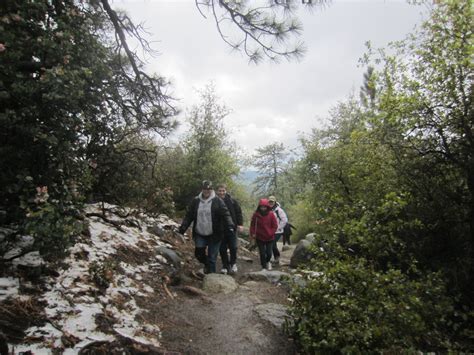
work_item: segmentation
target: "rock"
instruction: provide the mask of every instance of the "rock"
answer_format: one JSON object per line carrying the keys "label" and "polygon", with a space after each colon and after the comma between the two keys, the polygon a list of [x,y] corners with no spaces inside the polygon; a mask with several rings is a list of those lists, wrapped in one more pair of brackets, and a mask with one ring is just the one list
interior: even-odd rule
{"label": "rock", "polygon": [[173,231],[173,236],[177,239],[182,243],[185,243],[186,241],[186,240],[185,236],[175,231]]}
{"label": "rock", "polygon": [[286,318],[288,317],[287,312],[287,307],[280,304],[271,303],[269,304],[263,304],[255,306],[255,310],[259,316],[261,318],[267,321],[276,327],[281,328],[284,323]]}
{"label": "rock", "polygon": [[282,278],[290,277],[288,273],[287,273],[275,270],[271,271],[265,270],[260,270],[262,271],[247,273],[248,277],[252,280],[259,281],[267,281],[272,283],[276,283],[280,282]]}
{"label": "rock", "polygon": [[16,238],[15,239],[15,240],[13,244],[12,242],[13,248],[9,250],[4,254],[3,259],[6,260],[11,260],[19,256],[25,252],[25,250],[32,248],[34,244],[34,238],[31,236],[25,235],[27,236],[20,236]]}
{"label": "rock", "polygon": [[314,233],[310,233],[305,236],[305,240],[306,240],[312,243],[313,241],[314,243],[315,237],[316,234]]}
{"label": "rock", "polygon": [[16,233],[16,230],[4,227],[0,227],[0,242],[3,242],[4,240],[8,240],[9,237]]}
{"label": "rock", "polygon": [[313,256],[313,254],[309,249],[312,244],[311,242],[305,239],[302,239],[297,245],[294,251],[290,261],[290,267],[295,268],[304,263],[308,262]]}
{"label": "rock", "polygon": [[213,274],[208,274],[204,277],[203,286],[204,291],[211,293],[222,293],[226,294],[230,293],[234,291],[238,288],[238,285],[232,276],[227,275],[212,273]]}
{"label": "rock", "polygon": [[238,258],[243,261],[250,263],[253,263],[253,259],[245,256],[239,256]]}
{"label": "rock", "polygon": [[291,249],[290,248],[288,245],[284,245],[283,247],[282,245],[282,251],[286,251]]}
{"label": "rock", "polygon": [[150,233],[155,235],[161,238],[162,237],[165,235],[165,231],[160,225],[156,224],[155,225],[149,226],[147,227],[147,231]]}
{"label": "rock", "polygon": [[174,251],[163,246],[161,246],[157,248],[157,252],[161,255],[167,260],[173,264],[174,266],[179,267],[181,263],[181,259]]}

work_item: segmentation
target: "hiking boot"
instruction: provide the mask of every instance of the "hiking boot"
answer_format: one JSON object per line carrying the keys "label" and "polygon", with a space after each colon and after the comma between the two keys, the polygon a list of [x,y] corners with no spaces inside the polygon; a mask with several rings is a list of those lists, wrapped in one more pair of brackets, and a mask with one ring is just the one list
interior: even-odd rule
{"label": "hiking boot", "polygon": [[236,273],[238,270],[237,264],[232,264],[231,267],[230,272],[232,273]]}
{"label": "hiking boot", "polygon": [[228,272],[227,268],[222,268],[221,271],[222,274],[227,274]]}
{"label": "hiking boot", "polygon": [[268,262],[266,268],[269,272],[270,271],[272,270],[272,266],[271,262]]}

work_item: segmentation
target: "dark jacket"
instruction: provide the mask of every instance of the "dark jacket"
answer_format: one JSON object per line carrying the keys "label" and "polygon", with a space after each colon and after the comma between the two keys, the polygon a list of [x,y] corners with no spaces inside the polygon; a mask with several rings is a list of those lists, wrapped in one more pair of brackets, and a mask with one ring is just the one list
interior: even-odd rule
{"label": "dark jacket", "polygon": [[[221,241],[226,233],[232,233],[235,229],[231,215],[223,200],[216,196],[212,200],[211,208],[212,224],[213,233],[211,237],[212,241]],[[195,222],[197,218],[198,209],[200,201],[199,197],[195,197],[191,202],[179,229],[181,233],[184,233],[191,223]],[[195,227],[196,223],[193,224],[193,235],[195,232]]]}
{"label": "dark jacket", "polygon": [[243,224],[243,217],[241,208],[238,202],[234,199],[228,194],[227,193],[223,199],[231,215],[232,220],[235,226],[242,226]]}

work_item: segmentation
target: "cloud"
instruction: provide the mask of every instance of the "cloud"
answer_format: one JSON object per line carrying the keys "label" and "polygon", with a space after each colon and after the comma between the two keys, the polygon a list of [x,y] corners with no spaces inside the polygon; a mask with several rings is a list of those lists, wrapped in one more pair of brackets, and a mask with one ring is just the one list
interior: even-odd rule
{"label": "cloud", "polygon": [[369,40],[377,47],[385,46],[390,41],[403,39],[416,23],[420,22],[420,7],[412,6],[403,1],[376,0],[368,1],[337,1],[323,10],[310,14],[304,11],[297,13],[304,25],[303,39],[308,49],[306,56],[300,62],[264,63],[258,66],[249,64],[247,58],[231,50],[220,37],[212,20],[202,18],[192,1],[121,0],[114,3],[116,7],[126,8],[135,22],[144,22],[156,43],[156,48],[163,54],[148,64],[150,69],[173,80],[174,92],[182,108],[198,103],[199,97],[195,91],[214,81],[218,95],[233,111],[224,122],[242,150],[250,152],[258,147],[278,141],[295,146],[301,133],[308,133],[315,127],[321,127],[329,109],[361,86],[364,68],[358,67],[358,60],[365,51],[364,43]]}

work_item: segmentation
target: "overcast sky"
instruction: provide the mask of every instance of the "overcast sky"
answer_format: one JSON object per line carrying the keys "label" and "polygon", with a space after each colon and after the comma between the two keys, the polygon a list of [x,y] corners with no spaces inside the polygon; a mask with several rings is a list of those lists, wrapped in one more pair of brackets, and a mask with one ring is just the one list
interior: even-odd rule
{"label": "overcast sky", "polygon": [[[155,42],[152,47],[161,53],[150,61],[148,69],[172,80],[174,96],[180,99],[178,106],[184,110],[178,119],[184,122],[185,109],[198,101],[198,96],[194,89],[202,89],[209,81],[214,81],[219,97],[233,111],[225,120],[225,124],[237,144],[244,152],[253,153],[254,149],[275,142],[282,142],[289,147],[296,147],[298,137],[316,127],[321,127],[328,115],[328,110],[360,87],[364,68],[359,67],[358,60],[365,52],[365,42],[369,40],[374,48],[384,47],[391,41],[403,39],[415,26],[421,23],[424,8],[407,4],[405,0],[333,0],[330,6],[312,13],[301,10],[298,15],[305,27],[301,37],[307,48],[306,56],[299,62],[249,64],[246,57],[231,50],[221,39],[211,18],[204,19],[194,5],[194,0],[113,0],[114,8],[126,10],[135,23],[143,23],[151,34],[148,39]],[[174,136],[182,134],[183,127]]]}

